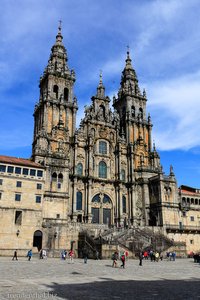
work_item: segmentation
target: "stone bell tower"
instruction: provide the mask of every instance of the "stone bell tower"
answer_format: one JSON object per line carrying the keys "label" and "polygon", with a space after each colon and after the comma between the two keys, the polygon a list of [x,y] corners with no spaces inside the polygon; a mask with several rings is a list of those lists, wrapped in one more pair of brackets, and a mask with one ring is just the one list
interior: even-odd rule
{"label": "stone bell tower", "polygon": [[61,26],[59,26],[55,44],[53,45],[47,67],[45,69],[43,75],[40,79],[40,95],[39,102],[36,104],[34,114],[34,128],[33,149],[32,153],[33,159],[37,162],[44,162],[46,156],[51,155],[56,155],[61,152],[66,153],[68,146],[69,140],[75,133],[76,122],[77,102],[73,90],[75,79],[75,75],[74,71],[69,69],[67,63],[67,53],[62,41]]}
{"label": "stone bell tower", "polygon": [[118,93],[118,97],[113,99],[113,105],[119,114],[120,118],[120,126],[121,130],[120,135],[125,137],[128,156],[128,163],[127,163],[129,193],[133,209],[133,215],[132,219],[134,224],[141,225],[148,225],[149,219],[149,208],[150,204],[149,189],[149,178],[158,174],[162,173],[162,168],[160,164],[160,158],[155,149],[155,145],[152,150],[152,126],[150,115],[147,116],[146,109],[147,98],[145,90],[141,93],[138,82],[137,76],[132,64],[129,51],[127,51],[127,56],[125,66],[122,74],[120,86]]}
{"label": "stone bell tower", "polygon": [[40,95],[39,102],[36,104],[34,112],[34,133],[32,151],[32,159],[36,162],[43,164],[46,169],[46,174],[44,200],[43,211],[45,218],[52,219],[58,218],[66,219],[69,214],[70,206],[69,200],[70,188],[70,184],[69,175],[71,167],[71,161],[70,157],[73,157],[72,141],[76,128],[77,101],[74,95],[75,72],[70,70],[67,64],[67,53],[62,41],[61,26],[59,26],[55,44],[53,45],[47,67],[45,69],[43,74],[40,79]]}
{"label": "stone bell tower", "polygon": [[132,66],[132,62],[130,56],[129,51],[127,51],[126,63],[122,74],[120,87],[118,93],[118,99],[114,98],[113,106],[118,112],[120,116],[120,122],[121,134],[125,134],[127,145],[133,145],[134,149],[134,170],[140,166],[144,166],[149,167],[151,163],[150,155],[149,155],[152,151],[152,140],[151,136],[152,126],[150,115],[146,116],[146,105],[147,99],[145,90],[141,94],[136,73]]}

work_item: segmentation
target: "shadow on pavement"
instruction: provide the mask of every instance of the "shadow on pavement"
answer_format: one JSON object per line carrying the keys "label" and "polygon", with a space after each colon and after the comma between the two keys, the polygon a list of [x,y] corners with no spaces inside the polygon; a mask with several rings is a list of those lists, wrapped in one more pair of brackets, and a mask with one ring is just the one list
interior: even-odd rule
{"label": "shadow on pavement", "polygon": [[48,285],[52,292],[52,294],[64,299],[75,300],[79,299],[86,300],[94,299],[95,300],[113,299],[134,300],[140,299],[149,300],[180,300],[189,300],[200,299],[200,280],[194,278],[189,281],[179,280],[170,280],[148,281],[137,281],[133,280],[123,281],[114,280],[108,279],[110,280],[99,281],[87,283],[77,284],[58,284]]}

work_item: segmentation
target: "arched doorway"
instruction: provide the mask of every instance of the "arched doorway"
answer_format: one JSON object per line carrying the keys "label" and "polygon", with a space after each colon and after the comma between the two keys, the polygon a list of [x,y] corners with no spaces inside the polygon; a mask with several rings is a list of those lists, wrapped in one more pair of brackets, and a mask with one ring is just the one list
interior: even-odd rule
{"label": "arched doorway", "polygon": [[92,218],[92,223],[103,224],[107,224],[109,227],[111,224],[111,220],[112,206],[112,202],[110,198],[107,194],[100,193],[96,195],[95,195],[92,200],[92,205],[91,212],[93,217]]}
{"label": "arched doorway", "polygon": [[42,232],[40,230],[36,230],[34,233],[33,238],[33,247],[37,247],[39,252],[42,248]]}

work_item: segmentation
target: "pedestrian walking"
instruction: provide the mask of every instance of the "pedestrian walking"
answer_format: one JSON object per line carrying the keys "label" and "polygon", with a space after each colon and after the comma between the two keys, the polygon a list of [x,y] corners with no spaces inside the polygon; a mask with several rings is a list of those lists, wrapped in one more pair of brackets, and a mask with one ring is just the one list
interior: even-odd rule
{"label": "pedestrian walking", "polygon": [[84,263],[87,264],[88,256],[88,252],[86,248],[83,250],[83,253]]}
{"label": "pedestrian walking", "polygon": [[42,251],[42,255],[43,259],[47,259],[47,252],[44,248]]}
{"label": "pedestrian walking", "polygon": [[174,250],[172,253],[172,259],[174,262],[176,258],[176,254]]}
{"label": "pedestrian walking", "polygon": [[28,260],[29,262],[31,260],[32,256],[32,250],[30,249],[27,254]]}
{"label": "pedestrian walking", "polygon": [[139,266],[142,266],[143,255],[141,251],[139,254]]}
{"label": "pedestrian walking", "polygon": [[96,249],[95,255],[95,259],[98,260],[99,258],[99,253]]}
{"label": "pedestrian walking", "polygon": [[115,252],[112,254],[112,258],[113,262],[112,267],[117,267],[117,264],[118,254],[119,253]]}
{"label": "pedestrian walking", "polygon": [[70,250],[69,253],[70,262],[73,263],[73,258],[74,254],[73,250]]}
{"label": "pedestrian walking", "polygon": [[13,256],[12,260],[15,260],[13,259],[18,260],[17,254],[17,250],[15,250]]}
{"label": "pedestrian walking", "polygon": [[129,259],[128,258],[129,252],[127,251],[125,251],[125,260]]}
{"label": "pedestrian walking", "polygon": [[155,257],[156,262],[160,261],[159,260],[159,254],[156,250]]}
{"label": "pedestrian walking", "polygon": [[43,259],[43,249],[40,250],[40,256],[39,254],[40,259]]}
{"label": "pedestrian walking", "polygon": [[122,264],[121,267],[125,268],[125,255],[124,252],[121,256],[121,260]]}

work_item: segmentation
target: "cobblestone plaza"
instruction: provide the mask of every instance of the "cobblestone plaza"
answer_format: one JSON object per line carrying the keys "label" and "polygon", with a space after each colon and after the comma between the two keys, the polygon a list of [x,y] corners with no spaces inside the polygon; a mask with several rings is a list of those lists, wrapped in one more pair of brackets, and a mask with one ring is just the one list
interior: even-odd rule
{"label": "cobblestone plaza", "polygon": [[20,257],[18,261],[14,261],[9,257],[0,257],[0,299],[52,299],[56,300],[61,299],[121,299],[143,299],[147,300],[158,299],[200,299],[200,264],[194,264],[192,259],[177,259],[175,262],[166,260],[157,262],[143,261],[143,266],[140,268],[138,260],[127,260],[125,269],[120,269],[120,261],[117,268],[111,268],[112,260],[88,260],[87,265],[80,259],[75,259],[73,264],[69,260],[63,261],[59,259],[50,258],[46,260],[40,260],[34,256],[30,262],[24,257]]}

